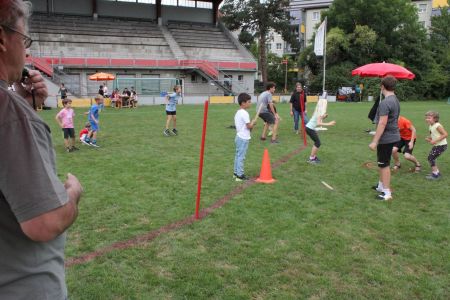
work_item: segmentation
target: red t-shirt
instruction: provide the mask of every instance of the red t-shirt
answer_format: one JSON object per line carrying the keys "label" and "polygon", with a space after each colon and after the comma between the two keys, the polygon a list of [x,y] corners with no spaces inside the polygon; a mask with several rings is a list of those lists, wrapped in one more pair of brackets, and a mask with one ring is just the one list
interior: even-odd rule
{"label": "red t-shirt", "polygon": [[81,138],[83,134],[88,134],[89,132],[87,128],[85,128],[81,130],[79,136]]}
{"label": "red t-shirt", "polygon": [[398,120],[398,125],[401,138],[401,139],[406,140],[411,140],[412,135],[412,131],[411,129],[412,125],[411,121],[410,121],[402,116],[400,116]]}

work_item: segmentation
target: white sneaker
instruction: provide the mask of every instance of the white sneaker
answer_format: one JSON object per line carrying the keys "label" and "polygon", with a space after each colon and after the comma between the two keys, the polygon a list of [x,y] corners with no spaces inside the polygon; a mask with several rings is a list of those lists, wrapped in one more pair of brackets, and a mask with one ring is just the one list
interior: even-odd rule
{"label": "white sneaker", "polygon": [[382,193],[377,196],[378,200],[383,201],[389,201],[393,199],[392,195],[387,195],[383,193]]}
{"label": "white sneaker", "polygon": [[85,145],[90,146],[90,144],[84,140],[79,140]]}

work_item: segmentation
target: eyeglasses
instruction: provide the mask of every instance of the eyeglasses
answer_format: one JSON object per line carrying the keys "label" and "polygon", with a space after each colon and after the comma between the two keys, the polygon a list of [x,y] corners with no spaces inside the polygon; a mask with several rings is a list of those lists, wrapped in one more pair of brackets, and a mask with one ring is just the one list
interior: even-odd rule
{"label": "eyeglasses", "polygon": [[31,45],[33,41],[31,37],[24,34],[20,32],[15,29],[14,29],[9,26],[5,25],[0,25],[11,31],[17,33],[22,36],[23,40],[23,42],[25,49],[28,49]]}

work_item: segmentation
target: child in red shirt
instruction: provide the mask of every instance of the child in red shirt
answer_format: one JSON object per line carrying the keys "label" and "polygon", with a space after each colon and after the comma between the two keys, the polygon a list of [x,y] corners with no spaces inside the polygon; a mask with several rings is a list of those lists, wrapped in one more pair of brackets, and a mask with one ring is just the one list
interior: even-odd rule
{"label": "child in red shirt", "polygon": [[401,166],[399,159],[398,151],[403,152],[404,158],[414,163],[414,172],[419,172],[421,169],[421,165],[418,161],[412,154],[416,139],[416,130],[411,121],[402,116],[399,116],[398,123],[400,134],[401,139],[393,148],[392,152],[392,156],[394,160],[394,165],[393,169],[398,170]]}

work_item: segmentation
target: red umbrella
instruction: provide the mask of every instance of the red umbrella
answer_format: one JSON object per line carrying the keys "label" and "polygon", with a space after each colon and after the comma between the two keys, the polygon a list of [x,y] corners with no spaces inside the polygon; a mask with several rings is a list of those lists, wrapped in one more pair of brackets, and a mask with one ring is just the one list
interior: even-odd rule
{"label": "red umbrella", "polygon": [[111,74],[107,73],[99,72],[101,73],[96,73],[90,76],[89,77],[90,80],[97,81],[105,81],[114,80],[115,78],[115,76]]}
{"label": "red umbrella", "polygon": [[391,75],[398,79],[406,79],[411,80],[415,78],[415,76],[412,72],[405,68],[399,65],[388,63],[382,62],[384,63],[375,63],[367,64],[357,68],[352,71],[352,76],[358,75],[361,77],[384,77],[388,75]]}

